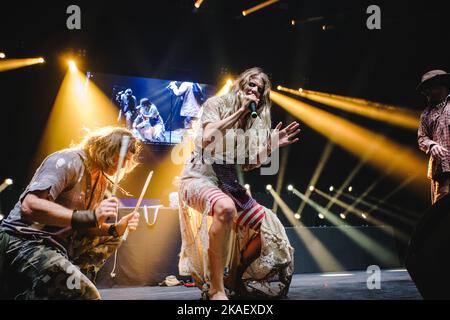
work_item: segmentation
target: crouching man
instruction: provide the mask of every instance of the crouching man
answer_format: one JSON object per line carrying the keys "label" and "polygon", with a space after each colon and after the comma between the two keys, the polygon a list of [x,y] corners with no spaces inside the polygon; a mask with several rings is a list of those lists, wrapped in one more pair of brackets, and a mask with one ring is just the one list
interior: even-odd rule
{"label": "crouching man", "polygon": [[118,202],[116,198],[105,199],[105,193],[117,169],[122,136],[127,135],[131,138],[124,162],[123,172],[130,172],[136,165],[141,146],[128,129],[107,127],[89,133],[78,146],[53,153],[44,160],[12,211],[0,226],[0,289],[3,298],[16,299],[100,299],[100,294],[94,284],[96,275],[107,259],[121,244],[121,237],[127,228],[131,231],[136,229],[139,217],[138,212],[133,212],[119,220],[117,224],[106,223],[107,218],[116,221]]}

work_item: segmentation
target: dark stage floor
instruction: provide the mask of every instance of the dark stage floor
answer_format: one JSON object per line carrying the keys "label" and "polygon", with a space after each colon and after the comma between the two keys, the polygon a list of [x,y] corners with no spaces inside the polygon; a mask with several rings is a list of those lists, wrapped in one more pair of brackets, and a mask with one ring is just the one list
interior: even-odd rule
{"label": "dark stage floor", "polygon": [[[362,299],[366,300],[387,299],[422,299],[418,291],[406,270],[403,269],[381,270],[381,288],[377,289],[369,290],[367,286],[367,280],[369,276],[365,271],[351,271],[343,273],[301,274],[295,275],[292,281],[288,299],[293,300],[310,299],[319,300]],[[200,300],[200,291],[196,288],[190,288],[182,286],[170,287],[133,287],[104,289],[100,290],[103,299],[108,300]]]}

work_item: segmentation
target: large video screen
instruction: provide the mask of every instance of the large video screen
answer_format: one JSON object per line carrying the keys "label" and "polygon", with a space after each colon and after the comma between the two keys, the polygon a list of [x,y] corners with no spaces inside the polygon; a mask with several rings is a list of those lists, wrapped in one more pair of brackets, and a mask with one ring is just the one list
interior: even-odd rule
{"label": "large video screen", "polygon": [[110,95],[112,101],[117,107],[117,122],[125,121],[126,125],[138,139],[150,144],[175,144],[180,143],[186,130],[191,129],[194,121],[198,118],[201,107],[204,101],[214,94],[215,90],[213,86],[195,82],[124,76],[100,73],[93,74],[95,83],[106,93]]}

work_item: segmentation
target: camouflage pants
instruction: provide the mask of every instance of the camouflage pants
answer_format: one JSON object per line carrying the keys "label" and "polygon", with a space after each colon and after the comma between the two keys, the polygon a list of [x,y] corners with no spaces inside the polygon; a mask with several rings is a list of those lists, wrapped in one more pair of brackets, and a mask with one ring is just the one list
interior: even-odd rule
{"label": "camouflage pants", "polygon": [[94,283],[97,273],[107,259],[121,243],[120,238],[108,237],[78,237],[74,239],[70,260],[58,250],[46,244],[43,239],[35,238],[25,238],[11,234],[8,247],[6,251],[7,272],[6,277],[9,281],[8,290],[9,298],[16,299],[100,299],[101,297]]}

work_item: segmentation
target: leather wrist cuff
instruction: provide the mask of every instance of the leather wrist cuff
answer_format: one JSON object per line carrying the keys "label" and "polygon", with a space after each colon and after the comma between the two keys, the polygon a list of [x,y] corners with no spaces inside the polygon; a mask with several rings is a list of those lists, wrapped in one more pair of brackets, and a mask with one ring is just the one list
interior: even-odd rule
{"label": "leather wrist cuff", "polygon": [[72,216],[71,225],[73,229],[84,229],[89,228],[98,227],[97,217],[96,219],[95,211],[91,210],[74,210]]}

